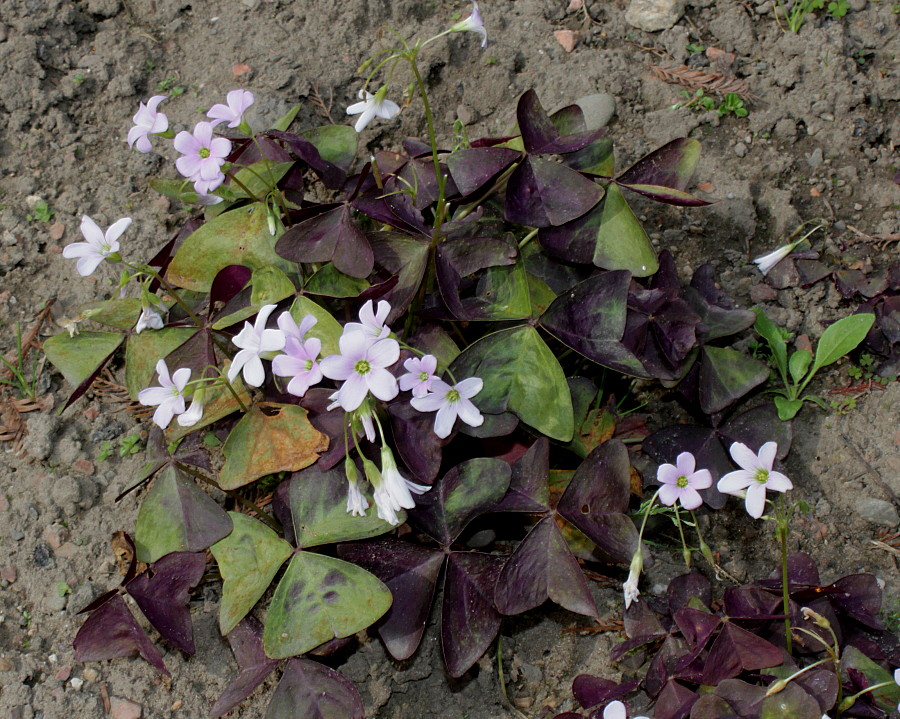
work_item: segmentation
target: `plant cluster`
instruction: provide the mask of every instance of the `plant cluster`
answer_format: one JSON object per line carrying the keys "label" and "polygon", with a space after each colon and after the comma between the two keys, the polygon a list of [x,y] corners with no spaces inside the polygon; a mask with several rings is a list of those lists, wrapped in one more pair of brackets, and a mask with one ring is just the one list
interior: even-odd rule
{"label": "plant cluster", "polygon": [[[687,191],[701,149],[695,139],[676,139],[617,173],[612,142],[602,131],[589,131],[577,105],[548,115],[532,90],[518,100],[516,133],[470,141],[459,127],[452,150],[440,148],[417,59],[428,44],[453,31],[487,36],[476,4],[471,15],[432,39],[384,50],[362,66],[369,74],[348,114],[358,116],[354,127],[334,125],[291,131],[298,107],[260,131],[250,125],[251,92],[235,89],[190,131],[173,132],[158,95],[139,105],[127,143],[146,153],[162,138],[173,139],[179,180],[155,180],[151,186],[197,210],[147,264],[128,257],[129,217],[104,230],[86,215],[81,222],[84,239],[63,249],[83,277],[110,263],[123,269],[108,299],[91,302],[43,350],[74,389],[68,407],[124,349],[124,381],[130,398],[154,409],[146,461],[119,499],[145,486],[123,582],[83,609],[89,615],[75,639],[76,659],[87,662],[139,654],[165,675],[169,669],[122,597],[127,593],[166,643],[193,654],[188,593],[204,579],[208,548],[221,581],[220,629],[231,644],[240,673],[210,710],[223,717],[278,667],[284,668],[266,716],[362,716],[362,699],[350,683],[321,661],[373,626],[395,659],[410,658],[420,644],[440,584],[442,650],[448,674],[461,677],[493,643],[504,617],[531,610],[550,600],[574,612],[596,618],[597,608],[579,561],[603,560],[632,567],[624,588],[630,612],[649,617],[654,603],[637,601],[640,573],[652,560],[631,515],[632,500],[644,494],[622,437],[634,430],[614,400],[637,377],[676,390],[704,425],[666,427],[644,440],[644,449],[660,463],[660,490],[643,507],[645,521],[657,498],[673,512],[723,506],[726,494],[744,495],[751,515],[761,516],[767,489],[783,492],[791,483],[773,467],[790,447],[790,429],[771,404],[737,407],[770,378],[766,364],[729,346],[758,316],[736,307],[715,284],[711,265],[702,265],[686,286],[679,281],[671,252],[655,253],[627,198],[636,195],[683,208],[707,204]],[[377,151],[358,167],[358,134],[376,119],[390,120],[403,110],[386,95],[398,68],[410,69],[409,99],[421,99],[429,140],[406,139],[401,152]],[[731,651],[744,635],[718,615],[703,640],[693,639],[698,661],[714,633]],[[776,513],[783,548],[791,512],[780,504]],[[664,617],[648,643],[662,641],[674,625]],[[224,507],[201,488],[204,483],[225,491]],[[625,705],[614,703],[603,715],[624,717]],[[376,90],[372,79],[383,70],[387,82]],[[119,454],[129,454],[137,444],[122,441]],[[254,613],[266,601],[264,622]]]}

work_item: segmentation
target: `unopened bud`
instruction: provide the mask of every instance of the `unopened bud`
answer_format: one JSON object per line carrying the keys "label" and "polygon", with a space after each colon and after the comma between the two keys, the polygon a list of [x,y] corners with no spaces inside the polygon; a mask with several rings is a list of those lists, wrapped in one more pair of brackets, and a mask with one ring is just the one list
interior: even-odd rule
{"label": "unopened bud", "polygon": [[828,629],[830,628],[830,622],[822,615],[808,607],[804,607],[800,609],[804,619],[811,621],[816,625],[823,628]]}
{"label": "unopened bud", "polygon": [[766,698],[780,692],[788,685],[788,681],[784,679],[780,679],[775,682],[769,686],[765,694]]}

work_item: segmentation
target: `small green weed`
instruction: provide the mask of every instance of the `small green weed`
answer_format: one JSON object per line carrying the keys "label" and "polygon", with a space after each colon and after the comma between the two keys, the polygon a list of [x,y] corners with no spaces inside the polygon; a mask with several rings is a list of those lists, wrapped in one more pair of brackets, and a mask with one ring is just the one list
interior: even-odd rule
{"label": "small green weed", "polygon": [[869,394],[874,390],[879,390],[883,389],[892,382],[897,380],[897,376],[881,377],[874,372],[875,359],[870,354],[862,354],[859,360],[859,366],[851,366],[846,370],[853,383],[848,387],[831,390],[832,393],[840,393],[842,396],[829,402],[830,408],[838,414],[843,415],[853,411],[857,406],[858,399]]}
{"label": "small green weed", "polygon": [[141,438],[139,433],[133,433],[119,438],[117,451],[111,441],[105,441],[100,444],[100,452],[97,457],[98,461],[105,461],[115,453],[117,453],[119,457],[123,457],[135,454],[141,451]]}
{"label": "small green weed", "polygon": [[175,98],[185,93],[187,89],[185,86],[177,84],[178,80],[174,76],[170,76],[157,84],[157,92],[168,94],[170,98]]}
{"label": "small green weed", "polygon": [[26,352],[23,346],[21,327],[17,325],[16,338],[16,360],[14,364],[0,354],[0,361],[12,375],[10,379],[0,377],[0,383],[14,388],[21,398],[35,398],[37,393],[37,384],[40,373],[37,352],[32,359],[29,376],[26,375]]}
{"label": "small green weed", "polygon": [[689,43],[686,48],[691,55],[705,52],[705,45],[700,44]]}
{"label": "small green weed", "polygon": [[749,112],[744,106],[744,102],[737,93],[727,93],[721,103],[717,106],[715,98],[705,94],[704,89],[697,89],[693,94],[685,90],[680,93],[688,102],[674,104],[671,109],[693,108],[705,111],[715,110],[720,117],[732,114],[737,117],[746,117]]}
{"label": "small green weed", "polygon": [[28,221],[38,221],[48,223],[52,221],[55,211],[51,209],[45,200],[41,199],[36,202],[34,207],[27,217]]}

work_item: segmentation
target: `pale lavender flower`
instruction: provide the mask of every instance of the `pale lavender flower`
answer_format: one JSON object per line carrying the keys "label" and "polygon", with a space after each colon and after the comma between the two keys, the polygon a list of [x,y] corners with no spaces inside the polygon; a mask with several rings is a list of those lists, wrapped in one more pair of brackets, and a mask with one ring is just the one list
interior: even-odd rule
{"label": "pale lavender flower", "polygon": [[[603,719],[627,719],[627,714],[625,704],[618,700],[614,700],[605,707],[603,713]],[[649,719],[647,716],[636,716],[631,719]]]}
{"label": "pale lavender flower", "polygon": [[68,259],[77,258],[76,268],[80,275],[85,277],[91,275],[103,260],[109,258],[117,259],[117,254],[120,247],[118,239],[127,229],[132,222],[131,218],[121,218],[111,225],[104,233],[96,223],[85,214],[81,220],[80,230],[86,241],[69,244],[63,250],[63,256]]}
{"label": "pale lavender flower", "polygon": [[227,375],[229,382],[233,381],[242,369],[244,381],[250,386],[255,387],[261,386],[265,378],[265,372],[260,357],[265,353],[278,351],[285,348],[285,335],[278,329],[266,329],[266,322],[277,305],[272,304],[261,307],[253,326],[247,321],[239,334],[232,338],[232,342],[241,349],[233,359]]}
{"label": "pale lavender flower", "polygon": [[794,251],[796,247],[806,240],[808,236],[808,234],[791,243],[784,245],[769,253],[753,260],[764,277],[775,266]]}
{"label": "pale lavender flower", "polygon": [[143,306],[142,310],[134,329],[135,333],[139,334],[145,329],[161,329],[164,325],[161,314],[155,309],[149,306]]}
{"label": "pale lavender flower", "polygon": [[343,384],[338,391],[337,401],[346,412],[354,411],[360,406],[369,392],[381,401],[388,401],[396,397],[399,391],[396,379],[386,368],[395,363],[399,358],[399,344],[393,339],[381,339],[370,345],[364,332],[351,332],[343,334],[339,341],[340,354],[327,356],[320,364],[321,372],[330,379],[343,380]]}
{"label": "pale lavender flower", "polygon": [[659,499],[662,504],[671,506],[678,502],[687,510],[693,510],[701,506],[703,502],[698,490],[709,488],[712,484],[712,478],[710,473],[707,469],[695,470],[696,464],[694,456],[689,452],[683,452],[678,455],[675,465],[665,463],[659,466],[657,473],[657,479],[662,485],[659,491]]}
{"label": "pale lavender flower", "polygon": [[385,445],[381,447],[381,484],[375,488],[373,497],[377,507],[379,507],[379,516],[383,516],[380,508],[389,506],[391,510],[385,510],[385,514],[392,514],[402,509],[410,509],[416,506],[412,494],[420,495],[430,490],[429,486],[416,484],[403,477],[398,468],[391,449]]}
{"label": "pale lavender flower", "polygon": [[281,313],[277,319],[278,328],[282,331],[286,338],[293,338],[302,343],[310,329],[317,323],[317,319],[311,314],[307,314],[302,318],[299,328],[289,310]]}
{"label": "pale lavender flower", "polygon": [[370,344],[382,339],[389,337],[391,330],[384,323],[390,312],[390,304],[384,300],[378,301],[377,312],[372,300],[368,300],[360,309],[359,314],[360,322],[349,322],[344,326],[343,334],[349,334],[353,332],[362,332]]}
{"label": "pale lavender flower", "polygon": [[473,32],[479,34],[482,38],[481,48],[485,48],[487,44],[487,34],[479,8],[478,3],[473,0],[473,5],[472,10],[469,16],[463,20],[453,25],[448,32]]}
{"label": "pale lavender flower", "polygon": [[152,145],[148,135],[164,133],[168,128],[168,120],[165,114],[157,110],[158,105],[168,97],[164,95],[158,95],[150,98],[146,105],[140,103],[139,108],[133,118],[134,126],[128,131],[127,142],[131,147],[135,147],[139,152],[148,153],[152,150]]}
{"label": "pale lavender flower", "polygon": [[403,367],[408,371],[398,379],[401,391],[412,391],[413,397],[423,397],[431,390],[433,381],[439,379],[435,374],[437,366],[437,358],[432,355],[426,355],[421,358],[413,357],[406,360]]}
{"label": "pale lavender flower", "polygon": [[221,185],[224,180],[224,175],[221,169],[231,149],[231,142],[226,138],[213,136],[213,124],[203,121],[196,124],[193,133],[185,131],[179,132],[174,141],[175,149],[183,155],[176,160],[176,167],[181,174],[193,181],[195,191],[202,195],[207,195]]}
{"label": "pale lavender flower", "polygon": [[214,119],[213,126],[222,122],[227,122],[229,128],[236,128],[241,124],[244,112],[255,102],[255,98],[250,91],[238,89],[229,92],[226,97],[227,105],[219,104],[214,105],[207,113],[207,117]]}
{"label": "pale lavender flower", "polygon": [[359,133],[376,117],[389,120],[396,116],[400,111],[400,107],[395,103],[385,98],[387,87],[381,87],[374,96],[364,89],[359,90],[358,96],[362,101],[349,106],[346,112],[351,115],[359,114],[361,115],[354,126],[355,131]]}
{"label": "pale lavender flower", "polygon": [[166,429],[174,416],[185,412],[184,390],[192,371],[188,368],[179,368],[170,376],[168,368],[164,359],[160,359],[155,367],[159,378],[160,386],[147,388],[140,391],[137,397],[140,403],[147,406],[157,406],[152,419],[161,429]]}
{"label": "pale lavender flower", "polygon": [[[274,374],[279,376],[292,378],[287,386],[287,390],[290,394],[300,397],[304,396],[309,387],[321,381],[323,376],[317,360],[321,349],[321,341],[317,338],[313,337],[301,343],[295,336],[288,335],[286,339],[284,353],[273,358],[272,365]],[[282,317],[285,313],[279,319],[279,326]]]}
{"label": "pale lavender flower", "polygon": [[198,388],[194,393],[190,407],[183,413],[177,417],[178,424],[183,427],[190,427],[196,424],[202,418],[204,407],[204,392],[202,388]]}
{"label": "pale lavender flower", "polygon": [[483,382],[480,378],[475,377],[465,379],[452,387],[440,379],[433,380],[431,391],[423,397],[413,397],[410,404],[420,412],[437,412],[434,427],[435,434],[441,438],[446,438],[451,433],[457,417],[470,426],[477,427],[483,423],[484,419],[477,408],[470,400],[482,390]]}
{"label": "pale lavender flower", "polygon": [[788,477],[772,469],[777,451],[777,443],[767,441],[760,449],[758,455],[754,453],[744,443],[735,442],[730,447],[731,458],[743,469],[725,474],[717,483],[717,487],[720,492],[745,497],[746,508],[751,517],[758,519],[763,515],[767,490],[786,492],[794,487]]}

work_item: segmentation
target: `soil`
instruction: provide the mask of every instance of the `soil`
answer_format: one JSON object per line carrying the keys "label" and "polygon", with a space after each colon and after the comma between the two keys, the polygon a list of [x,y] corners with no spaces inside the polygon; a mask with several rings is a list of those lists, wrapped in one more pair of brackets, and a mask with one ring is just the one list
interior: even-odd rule
{"label": "soil", "polygon": [[[703,141],[703,156],[694,181],[715,204],[694,211],[637,203],[657,246],[671,248],[684,275],[706,260],[717,265],[721,283],[743,306],[760,306],[792,332],[818,337],[827,321],[853,311],[828,280],[808,288],[767,284],[748,259],[775,248],[801,221],[821,216],[833,222],[823,248],[833,261],[876,273],[897,257],[895,237],[900,230],[900,187],[892,183],[898,161],[898,6],[889,0],[851,0],[846,16],[808,15],[798,35],[781,31],[772,0],[693,0],[673,28],[649,34],[627,24],[623,0],[571,2],[567,0],[483,0],[482,9],[491,42],[483,51],[476,35],[454,36],[431,45],[424,69],[447,144],[455,118],[465,121],[471,138],[507,131],[518,95],[532,87],[550,111],[597,91],[615,96],[616,114],[609,126],[620,168],[670,139],[687,135]],[[129,151],[124,139],[139,102],[169,86],[165,110],[178,131],[237,86],[254,91],[256,126],[301,102],[300,126],[328,122],[311,98],[320,96],[340,123],[360,84],[355,69],[373,50],[385,46],[379,29],[388,24],[407,37],[426,37],[441,30],[464,3],[403,0],[206,1],[162,0],[0,0],[0,202],[1,350],[14,350],[16,325],[26,330],[48,300],[55,299],[53,321],[41,333],[54,335],[77,306],[107,291],[115,273],[108,266],[85,281],[61,255],[63,245],[79,240],[79,218],[86,213],[105,226],[126,214],[135,220],[124,239],[134,256],[149,257],[185,216],[182,209],[148,188],[148,178],[175,175],[171,147],[149,156]],[[207,589],[191,603],[198,654],[165,656],[173,677],[164,681],[142,660],[75,664],[71,641],[82,621],[75,612],[119,580],[108,542],[113,531],[134,528],[136,497],[113,503],[140,463],[139,457],[100,459],[100,446],[147,428],[96,392],[58,416],[56,411],[30,411],[22,443],[6,442],[0,477],[0,716],[24,719],[103,716],[103,696],[110,697],[114,717],[201,717],[235,673],[229,650],[216,629],[216,588]],[[813,512],[797,523],[796,547],[814,553],[825,579],[870,570],[884,582],[886,604],[897,616],[900,591],[896,553],[872,543],[879,531],[897,532],[900,485],[900,384],[859,397],[856,408],[843,414],[806,407],[794,425],[794,444],[785,468]],[[388,659],[377,637],[367,638],[341,669],[361,689],[369,716],[391,719],[509,717],[499,686],[496,656],[487,656],[459,682],[445,678],[435,634],[431,631],[415,658],[401,664]],[[605,659],[617,635],[578,633],[584,619],[559,610],[529,614],[503,629],[503,657],[509,697],[527,717],[572,708],[571,679],[581,671],[617,678]],[[735,54],[731,70],[747,82],[754,98],[744,118],[688,109],[673,110],[682,89],[653,77],[649,65],[690,62],[694,68],[716,71],[692,43]],[[745,518],[736,502],[713,520],[708,536],[730,574],[744,580],[769,571],[777,557],[768,529]],[[374,124],[361,138],[371,147],[395,148],[402,137],[424,133],[423,114],[413,104],[393,123]],[[645,591],[660,591],[680,570],[674,553],[644,577]],[[621,617],[619,586],[610,582],[594,588],[604,618]],[[61,407],[70,389],[48,365],[38,387]],[[274,678],[230,716],[263,717]],[[815,383],[819,393],[848,383],[845,360]],[[575,48],[568,53],[554,35],[557,30],[574,30]],[[48,221],[33,215],[39,198],[55,213]]]}

